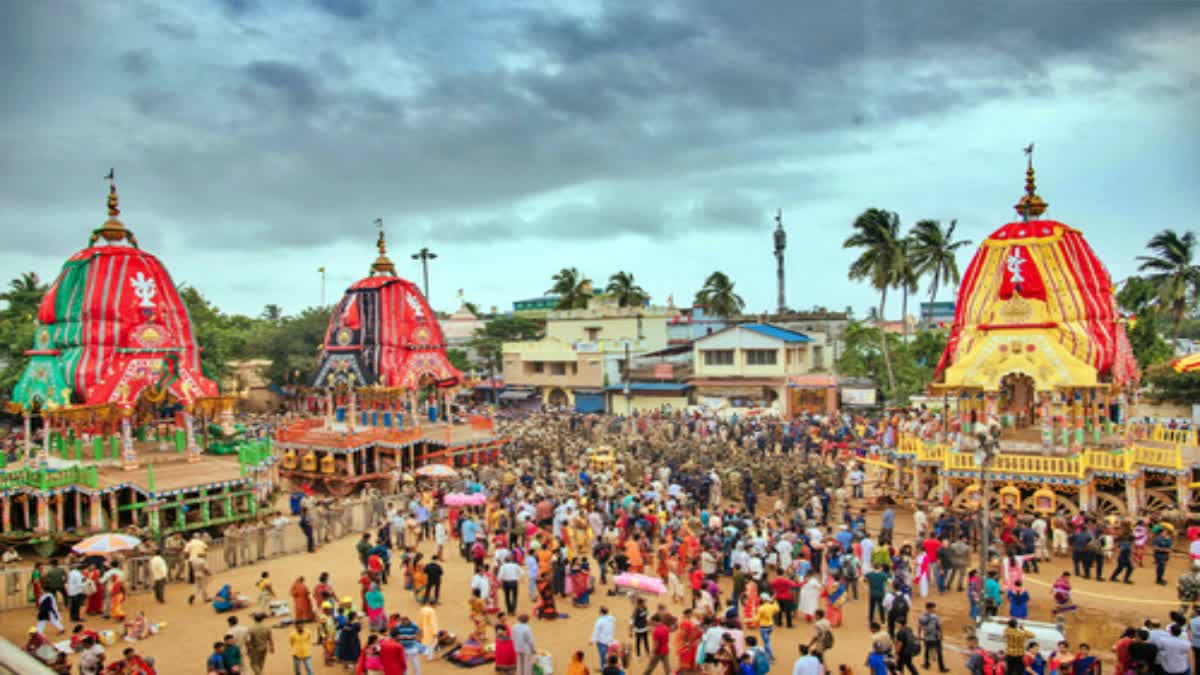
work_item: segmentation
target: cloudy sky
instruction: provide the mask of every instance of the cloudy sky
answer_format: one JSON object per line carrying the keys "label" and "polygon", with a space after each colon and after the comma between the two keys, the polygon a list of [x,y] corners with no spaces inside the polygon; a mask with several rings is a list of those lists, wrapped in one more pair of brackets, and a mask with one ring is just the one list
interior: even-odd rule
{"label": "cloudy sky", "polygon": [[1200,4],[1090,0],[1073,2],[735,2],[728,0],[601,2],[374,0],[73,1],[5,2],[0,10],[0,212],[5,220],[0,272],[6,280],[28,269],[50,278],[104,218],[105,172],[115,165],[125,221],[180,281],[194,285],[225,309],[251,313],[272,302],[292,312],[319,301],[319,266],[328,267],[329,299],[365,272],[374,254],[374,218],[382,218],[401,274],[420,277],[409,254],[427,245],[440,255],[430,269],[433,306],[453,310],[457,288],[484,307],[542,294],[555,270],[572,264],[600,283],[617,270],[631,271],[658,302],[687,303],[709,271],[726,270],[753,311],[773,306],[772,217],[780,207],[790,235],[788,301],[794,307],[853,305],[860,316],[874,300],[870,289],[844,280],[851,254],[840,248],[855,215],[871,205],[897,211],[906,224],[921,218],[958,219],[962,235],[977,242],[1009,219],[1022,187],[1023,145],[1036,140],[1039,190],[1055,218],[1083,229],[1116,279],[1130,274],[1146,238],[1161,228],[1200,229]]}

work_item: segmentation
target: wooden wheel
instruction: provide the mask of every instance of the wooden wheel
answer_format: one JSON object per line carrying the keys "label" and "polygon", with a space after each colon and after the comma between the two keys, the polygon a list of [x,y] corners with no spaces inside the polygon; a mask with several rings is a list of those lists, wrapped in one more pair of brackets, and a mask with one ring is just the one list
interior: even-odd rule
{"label": "wooden wheel", "polygon": [[1146,491],[1145,502],[1141,510],[1151,513],[1176,510],[1178,508],[1176,496],[1176,491],[1172,488],[1151,488]]}
{"label": "wooden wheel", "polygon": [[1099,492],[1096,496],[1096,512],[1103,517],[1115,516],[1122,517],[1128,515],[1127,505],[1125,500],[1115,495],[1109,493]]}
{"label": "wooden wheel", "polygon": [[327,493],[336,497],[345,497],[349,495],[354,491],[355,485],[348,481],[342,479],[332,478],[325,478],[324,483]]}

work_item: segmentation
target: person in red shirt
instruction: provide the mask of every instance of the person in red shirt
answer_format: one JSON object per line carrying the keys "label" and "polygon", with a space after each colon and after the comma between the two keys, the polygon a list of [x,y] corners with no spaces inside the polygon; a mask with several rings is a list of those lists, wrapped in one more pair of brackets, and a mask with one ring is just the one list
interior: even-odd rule
{"label": "person in red shirt", "polygon": [[785,623],[788,628],[793,628],[793,619],[797,606],[796,600],[793,591],[802,588],[800,584],[782,575],[772,578],[768,583],[780,607],[781,618],[778,614],[775,619],[778,626]]}
{"label": "person in red shirt", "polygon": [[664,675],[671,675],[670,658],[670,629],[656,613],[651,618],[652,657],[643,675],[650,675],[659,663],[663,664]]}
{"label": "person in red shirt", "polygon": [[690,585],[692,593],[692,608],[694,609],[699,598],[702,587],[703,587],[704,575],[699,566],[694,566],[689,575]]}

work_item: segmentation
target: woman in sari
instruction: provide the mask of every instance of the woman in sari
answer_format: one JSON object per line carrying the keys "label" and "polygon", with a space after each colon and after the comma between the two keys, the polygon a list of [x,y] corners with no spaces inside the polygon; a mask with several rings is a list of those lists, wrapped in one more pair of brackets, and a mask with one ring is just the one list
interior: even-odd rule
{"label": "woman in sari", "polygon": [[294,620],[299,621],[313,621],[315,617],[309,590],[305,583],[303,575],[295,580],[290,590],[293,603]]}
{"label": "woman in sari", "polygon": [[109,592],[111,606],[110,611],[111,618],[116,621],[123,621],[125,617],[123,606],[126,599],[126,592],[125,587],[120,575],[114,575],[110,583]]}
{"label": "woman in sari", "polygon": [[498,590],[501,586],[496,576],[496,567],[489,567],[486,572],[486,578],[488,582],[489,591],[488,596],[485,600],[485,608],[488,614],[493,614],[499,612]]}
{"label": "woman in sari", "polygon": [[1055,604],[1052,613],[1057,616],[1062,613],[1073,611],[1077,609],[1076,605],[1072,602],[1071,595],[1070,572],[1063,572],[1061,576],[1053,583],[1051,591]]}
{"label": "woman in sari", "polygon": [[321,614],[318,621],[317,630],[318,643],[322,645],[325,665],[332,665],[335,661],[335,644],[337,632],[336,620],[334,614],[334,606],[332,601],[326,601],[321,604]]}
{"label": "woman in sari", "polygon": [[472,596],[469,600],[468,606],[469,610],[469,616],[474,627],[472,631],[482,637],[486,635],[484,628],[487,623],[487,612],[485,603],[481,597],[480,590],[477,588],[472,590]]}
{"label": "woman in sari", "polygon": [[718,650],[712,659],[716,675],[737,675],[738,671],[738,659],[733,636],[727,633],[721,637],[721,644]]}
{"label": "woman in sari", "polygon": [[95,590],[87,598],[85,610],[87,615],[98,615],[103,613],[104,597],[104,590],[100,580],[100,575],[99,570],[94,567],[89,567],[84,576],[91,581]]}
{"label": "woman in sari", "polygon": [[408,564],[411,571],[412,583],[412,588],[416,600],[420,603],[428,583],[428,578],[424,570],[423,554],[417,552]]}
{"label": "woman in sari", "polygon": [[314,607],[320,607],[327,601],[331,602],[331,607],[337,596],[335,591],[329,583],[329,572],[322,572],[319,576],[318,583],[314,586],[312,594]]}
{"label": "woman in sari", "polygon": [[580,650],[576,650],[573,654],[571,660],[568,664],[567,668],[566,675],[589,675],[589,671],[584,662],[584,652]]}
{"label": "woman in sari", "polygon": [[747,579],[740,603],[743,625],[752,625],[751,622],[756,621],[760,599],[759,589],[757,583],[752,579]]}
{"label": "woman in sari", "polygon": [[848,599],[846,587],[838,575],[830,575],[826,582],[822,594],[825,603],[826,617],[832,627],[841,627],[843,616],[843,607]]}
{"label": "woman in sari", "polygon": [[516,657],[515,648],[508,628],[505,624],[496,625],[496,637],[494,654],[495,658],[494,664],[496,672],[505,674],[514,672],[516,668]]}
{"label": "woman in sari", "polygon": [[377,584],[373,584],[365,596],[366,608],[369,628],[372,632],[385,629],[387,625],[387,618],[384,609],[384,597]]}
{"label": "woman in sari", "polygon": [[692,610],[686,608],[683,613],[683,617],[679,624],[677,648],[677,655],[680,673],[694,672],[698,670],[697,655],[703,633],[694,621]]}
{"label": "woman in sari", "polygon": [[431,605],[423,605],[418,612],[417,623],[421,633],[423,643],[426,648],[427,660],[433,660],[437,650],[438,645],[439,623],[436,611]]}
{"label": "woman in sari", "polygon": [[149,623],[144,612],[139,610],[136,615],[130,618],[125,624],[125,636],[127,640],[132,641],[140,640],[150,636]]}

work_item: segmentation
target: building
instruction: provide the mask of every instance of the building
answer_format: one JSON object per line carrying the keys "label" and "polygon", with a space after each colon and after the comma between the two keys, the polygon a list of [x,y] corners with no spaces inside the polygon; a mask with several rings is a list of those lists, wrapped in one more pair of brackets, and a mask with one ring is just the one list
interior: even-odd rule
{"label": "building", "polygon": [[677,310],[664,307],[620,307],[602,297],[586,309],[549,311],[546,315],[546,336],[536,341],[512,342],[503,344],[502,371],[508,398],[514,400],[519,396],[539,398],[545,405],[571,407],[581,411],[596,412],[608,409],[608,387],[625,382],[627,368],[635,358],[667,347],[667,324]]}
{"label": "building", "polygon": [[955,311],[955,303],[952,301],[943,301],[939,302],[924,302],[920,303],[920,320],[922,324],[935,326],[943,324],[950,325],[954,321]]}
{"label": "building", "polygon": [[[821,334],[810,335],[765,323],[747,323],[733,326],[695,340],[693,344],[693,374],[690,382],[696,402],[707,407],[754,407],[773,408],[785,416],[793,413],[793,398],[789,393],[789,381],[793,378],[822,373],[831,366],[831,355],[827,354],[825,336]],[[822,411],[836,406],[836,394],[830,394],[831,401],[821,400]],[[836,392],[836,382],[829,376],[830,384]]]}
{"label": "building", "polygon": [[[536,319],[546,318],[550,312],[556,311],[561,300],[559,295],[552,293],[537,297],[513,301],[513,313],[518,316]],[[604,294],[601,290],[592,290],[592,295],[594,299],[602,298]]]}
{"label": "building", "polygon": [[693,341],[699,338],[724,329],[729,323],[725,318],[707,315],[703,307],[694,307],[677,309],[667,324],[667,340],[669,346],[680,345],[689,345]]}

